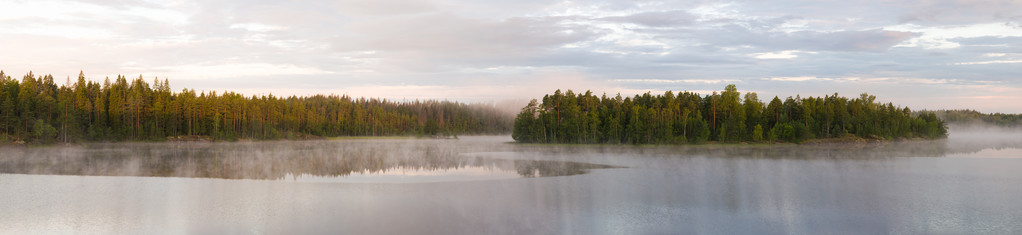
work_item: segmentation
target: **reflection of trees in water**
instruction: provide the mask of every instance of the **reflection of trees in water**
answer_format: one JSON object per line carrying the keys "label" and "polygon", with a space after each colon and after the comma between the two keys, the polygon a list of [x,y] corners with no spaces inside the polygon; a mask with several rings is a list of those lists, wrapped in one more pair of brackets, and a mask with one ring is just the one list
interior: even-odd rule
{"label": "reflection of trees in water", "polygon": [[571,162],[551,161],[526,160],[513,160],[515,170],[520,175],[527,177],[565,176],[570,175],[587,174],[589,169],[594,169],[615,168],[612,166],[597,164]]}
{"label": "reflection of trees in water", "polygon": [[865,160],[898,157],[942,157],[952,154],[971,154],[987,149],[1022,148],[1022,145],[992,144],[966,144],[951,142],[947,140],[921,141],[896,141],[872,143],[833,143],[797,145],[793,144],[763,145],[705,145],[683,146],[633,146],[599,145],[533,146],[521,146],[522,151],[532,151],[555,155],[587,153],[594,153],[616,155],[668,157],[683,156],[696,156],[738,158],[772,159],[812,160],[825,159],[848,160]]}
{"label": "reflection of trees in water", "polygon": [[364,140],[360,141],[282,141],[223,143],[128,143],[92,145],[88,147],[43,147],[39,148],[7,147],[0,149],[0,173],[119,176],[196,177],[234,179],[281,179],[288,175],[337,176],[383,173],[393,169],[427,171],[441,171],[475,167],[496,171],[515,172],[525,177],[552,176],[583,174],[589,169],[607,168],[611,166],[570,162],[511,160],[466,156],[459,153],[491,151],[542,152],[544,156],[577,155],[600,153],[627,156],[694,156],[771,159],[803,159],[864,160],[897,157],[938,157],[959,153],[974,153],[992,146],[969,143],[967,147],[952,141],[912,141],[863,144],[775,145],[721,145],[649,147],[643,146],[529,146],[494,144],[490,142],[476,142],[440,140]]}
{"label": "reflection of trees in water", "polygon": [[460,156],[454,143],[447,141],[325,141],[226,143],[195,143],[111,144],[85,148],[39,148],[8,151],[0,157],[0,170],[4,173],[72,175],[190,177],[236,179],[281,179],[288,175],[339,176],[384,173],[392,169],[427,171],[441,171],[471,167],[481,167],[488,170],[517,172],[525,177],[554,176],[582,174],[593,168],[606,168],[611,166],[568,162],[508,160]]}

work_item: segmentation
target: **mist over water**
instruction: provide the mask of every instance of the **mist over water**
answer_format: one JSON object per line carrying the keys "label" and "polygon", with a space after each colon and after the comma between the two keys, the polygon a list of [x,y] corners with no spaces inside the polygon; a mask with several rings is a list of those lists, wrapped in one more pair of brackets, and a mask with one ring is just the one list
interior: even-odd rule
{"label": "mist over water", "polygon": [[934,141],[898,141],[879,144],[642,146],[614,145],[512,145],[510,136],[466,137],[455,140],[417,139],[367,139],[214,143],[158,143],[94,144],[66,147],[3,147],[0,152],[0,212],[0,234],[71,233],[114,234],[244,233],[533,234],[568,233],[596,234],[689,233],[733,234],[906,233],[941,234],[1022,234],[1022,204],[1016,198],[1022,194],[1022,162],[1016,154],[1022,147],[1019,131],[952,127],[949,139]]}
{"label": "mist over water", "polygon": [[280,141],[225,143],[117,143],[67,147],[11,148],[0,155],[0,173],[66,175],[171,177],[338,182],[422,182],[422,178],[431,178],[427,181],[494,179],[507,178],[561,176],[587,173],[588,169],[611,168],[612,166],[585,163],[474,157],[467,157],[459,154],[466,149],[458,141],[422,139],[371,139],[338,141]]}
{"label": "mist over water", "polygon": [[[995,150],[1016,149],[1014,150],[1022,149],[1022,127],[1001,127],[979,124],[971,125],[953,125],[949,126],[949,135],[947,141],[947,148],[953,152],[972,152],[992,149]],[[1014,156],[1022,159],[1022,154]]]}

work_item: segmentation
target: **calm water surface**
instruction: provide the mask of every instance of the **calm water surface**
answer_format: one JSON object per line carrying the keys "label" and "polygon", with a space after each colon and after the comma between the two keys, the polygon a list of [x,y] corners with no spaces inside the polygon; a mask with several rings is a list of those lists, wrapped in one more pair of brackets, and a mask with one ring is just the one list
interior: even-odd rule
{"label": "calm water surface", "polygon": [[334,234],[338,233],[435,234],[634,234],[638,233],[783,234],[855,233],[970,234],[1022,234],[1022,135],[954,135],[945,141],[889,143],[881,145],[835,146],[547,146],[508,144],[510,137],[463,137],[457,140],[391,139],[217,143],[153,143],[97,144],[69,147],[1,147],[0,153],[0,234],[84,233],[93,234],[269,233]]}

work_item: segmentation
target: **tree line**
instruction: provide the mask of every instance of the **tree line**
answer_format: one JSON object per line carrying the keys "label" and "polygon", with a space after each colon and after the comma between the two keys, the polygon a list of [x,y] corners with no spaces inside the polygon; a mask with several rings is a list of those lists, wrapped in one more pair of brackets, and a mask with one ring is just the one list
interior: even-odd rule
{"label": "tree line", "polygon": [[228,91],[219,94],[215,91],[207,92],[185,89],[179,92],[171,92],[168,80],[156,78],[150,84],[141,77],[130,80],[119,74],[113,81],[108,77],[102,84],[86,79],[82,72],[74,83],[69,76],[65,85],[56,85],[52,75],[37,76],[30,72],[20,80],[14,79],[0,71],[0,142],[15,141],[42,143],[92,141],[127,141],[163,140],[176,136],[202,136],[214,139],[234,140],[240,138],[264,139],[305,138],[320,136],[364,136],[493,134],[510,132],[512,118],[494,107],[482,104],[471,105],[457,102],[432,100],[404,102],[331,95],[277,97],[273,95],[248,96]]}
{"label": "tree line", "polygon": [[671,144],[702,143],[710,141],[730,143],[743,142],[800,142],[811,139],[826,138],[856,137],[874,139],[920,138],[931,139],[947,137],[947,125],[932,112],[913,113],[909,108],[874,102],[877,97],[863,93],[857,98],[844,98],[837,94],[820,97],[788,97],[783,100],[775,96],[769,103],[762,103],[755,92],[741,95],[734,84],[726,86],[723,91],[704,96],[691,92],[666,92],[662,95],[643,94],[632,97],[609,97],[605,94],[597,98],[591,91],[580,93],[555,91],[552,95],[545,95],[541,101],[532,100],[515,118],[512,136],[516,141],[526,143],[586,143]]}
{"label": "tree line", "polygon": [[1022,126],[1022,114],[989,113],[982,113],[978,111],[965,109],[966,110],[939,110],[935,111],[937,116],[949,123],[966,125],[981,124],[986,124],[1003,127],[1018,127]]}

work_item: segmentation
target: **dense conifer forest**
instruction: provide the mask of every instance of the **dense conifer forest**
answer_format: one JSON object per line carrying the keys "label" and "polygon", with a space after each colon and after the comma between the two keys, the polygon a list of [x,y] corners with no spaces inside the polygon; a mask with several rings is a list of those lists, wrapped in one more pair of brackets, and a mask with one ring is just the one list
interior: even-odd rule
{"label": "dense conifer forest", "polygon": [[529,143],[590,143],[669,144],[702,143],[711,141],[728,143],[745,142],[800,142],[811,139],[857,137],[871,139],[921,138],[926,139],[944,138],[947,134],[947,125],[932,112],[913,113],[909,108],[875,102],[876,96],[865,94],[850,99],[833,94],[822,97],[788,97],[782,100],[776,96],[767,103],[761,102],[756,93],[747,93],[742,96],[734,85],[727,85],[723,91],[704,96],[690,92],[673,93],[669,91],[661,95],[642,94],[631,97],[594,96],[590,91],[577,94],[569,90],[565,92],[558,90],[539,101],[533,99],[515,118],[512,137],[518,142]]}
{"label": "dense conifer forest", "polygon": [[121,75],[113,79],[107,78],[102,84],[86,79],[83,72],[74,81],[69,77],[64,85],[57,85],[51,75],[37,76],[29,72],[21,80],[13,79],[0,71],[0,143],[21,141],[35,143],[95,141],[134,141],[165,140],[176,137],[221,139],[232,140],[241,138],[260,139],[299,139],[328,136],[384,136],[405,135],[448,136],[460,134],[496,134],[509,132],[513,118],[491,106],[434,100],[402,102],[331,95],[277,97],[272,95],[248,96],[231,92],[199,92],[187,89],[173,93],[167,80],[154,79],[152,83],[146,82],[141,75],[132,81]]}

